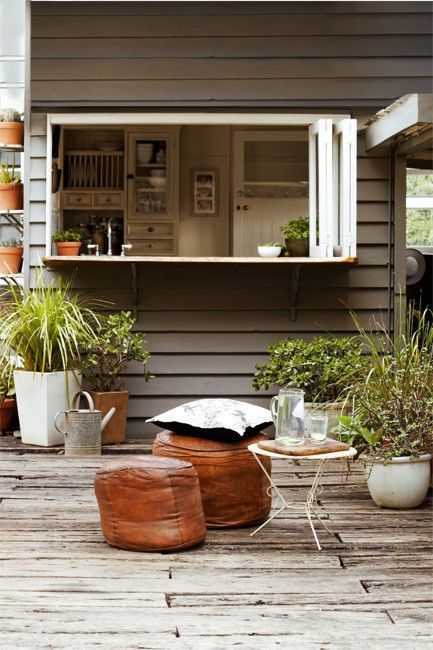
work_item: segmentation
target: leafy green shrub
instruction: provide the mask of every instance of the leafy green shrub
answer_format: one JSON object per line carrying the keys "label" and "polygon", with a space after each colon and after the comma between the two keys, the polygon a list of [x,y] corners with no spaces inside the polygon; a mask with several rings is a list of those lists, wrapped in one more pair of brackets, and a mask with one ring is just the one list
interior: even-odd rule
{"label": "leafy green shrub", "polygon": [[107,317],[98,332],[97,339],[89,346],[83,346],[84,355],[82,369],[84,378],[89,382],[93,390],[100,392],[122,391],[123,385],[119,377],[125,369],[128,362],[136,361],[143,365],[143,378],[147,381],[152,377],[149,373],[144,371],[145,366],[150,357],[150,352],[145,346],[146,342],[142,333],[133,333],[132,328],[136,321],[129,312],[121,312]]}
{"label": "leafy green shrub", "polygon": [[82,234],[76,230],[71,229],[69,230],[62,231],[55,233],[52,237],[52,241],[56,243],[69,242],[79,242],[82,238]]}
{"label": "leafy green shrub", "polygon": [[320,402],[332,402],[344,398],[343,394],[352,381],[358,381],[365,371],[366,361],[361,352],[361,343],[359,339],[354,337],[336,338],[316,336],[309,342],[302,339],[283,339],[273,344],[268,347],[269,359],[265,364],[256,366],[256,370],[253,380],[253,386],[255,390],[263,389],[267,390],[271,386],[290,386],[305,390],[305,401]]}
{"label": "leafy green shrub", "polygon": [[280,228],[281,231],[285,239],[289,239],[300,240],[309,239],[309,219],[306,217],[301,217],[294,220],[289,221]]}
{"label": "leafy green shrub", "polygon": [[394,341],[379,322],[374,324],[382,331],[379,338],[366,331],[354,316],[362,340],[369,351],[369,368],[363,380],[349,387],[348,396],[353,409],[351,414],[340,419],[340,424],[337,430],[341,439],[353,445],[369,459],[380,458],[386,461],[399,456],[413,456],[433,451],[433,328],[429,321],[431,313],[427,311],[420,315],[410,308],[405,329]]}

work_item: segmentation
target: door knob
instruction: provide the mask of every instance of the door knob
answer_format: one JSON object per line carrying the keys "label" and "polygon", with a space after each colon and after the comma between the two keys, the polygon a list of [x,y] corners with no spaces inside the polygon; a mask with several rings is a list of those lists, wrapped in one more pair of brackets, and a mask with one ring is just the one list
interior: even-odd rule
{"label": "door knob", "polygon": [[249,209],[249,206],[247,205],[243,205],[242,208],[245,212],[246,211]]}

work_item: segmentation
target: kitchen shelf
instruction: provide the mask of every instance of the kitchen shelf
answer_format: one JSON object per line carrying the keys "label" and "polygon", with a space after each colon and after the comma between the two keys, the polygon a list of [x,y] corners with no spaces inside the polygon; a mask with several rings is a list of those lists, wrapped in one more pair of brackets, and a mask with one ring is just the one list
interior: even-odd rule
{"label": "kitchen shelf", "polygon": [[23,153],[25,148],[21,145],[16,145],[4,144],[0,143],[0,149],[1,151],[17,153]]}
{"label": "kitchen shelf", "polygon": [[330,266],[334,265],[349,266],[357,265],[358,261],[357,257],[344,257],[324,258],[302,257],[265,258],[257,257],[232,257],[228,256],[218,257],[148,256],[137,256],[129,255],[124,257],[100,255],[100,257],[81,255],[79,256],[48,256],[43,258],[44,265],[51,268],[59,268],[77,265],[98,264],[112,265],[121,264],[140,264],[144,265],[159,264],[168,264],[191,265],[204,264],[213,265],[222,264],[237,265],[241,264],[248,265],[267,265],[294,266],[298,265],[307,266]]}
{"label": "kitchen shelf", "polygon": [[137,169],[138,167],[143,168],[141,167],[150,168],[166,168],[168,164],[164,163],[138,163],[137,161],[136,165]]}

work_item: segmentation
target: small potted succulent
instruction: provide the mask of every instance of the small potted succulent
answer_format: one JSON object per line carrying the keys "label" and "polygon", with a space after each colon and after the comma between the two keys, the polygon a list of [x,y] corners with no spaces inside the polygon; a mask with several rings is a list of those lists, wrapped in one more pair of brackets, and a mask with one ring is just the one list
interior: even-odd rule
{"label": "small potted succulent", "polygon": [[0,368],[0,435],[2,435],[9,430],[16,410],[16,403],[13,377],[14,365],[10,359],[5,359],[1,361]]}
{"label": "small potted succulent", "polygon": [[328,434],[336,425],[344,409],[348,388],[365,374],[367,361],[362,352],[361,340],[356,337],[329,337],[317,336],[310,340],[285,338],[267,347],[269,358],[263,365],[257,365],[252,384],[255,390],[285,387],[299,388],[305,391],[305,410],[307,414],[317,410],[325,412],[328,416]]}
{"label": "small potted succulent", "polygon": [[354,383],[348,392],[352,408],[351,413],[341,417],[337,432],[341,439],[357,449],[365,463],[367,483],[372,499],[379,507],[402,509],[417,507],[422,503],[428,491],[431,473],[430,463],[433,450],[433,328],[430,323],[431,313],[418,314],[410,308],[405,331],[393,339],[379,322],[375,324],[381,335],[368,333],[355,318],[362,340],[369,353],[369,365],[362,381]]}
{"label": "small potted succulent", "polygon": [[125,438],[129,393],[124,389],[123,380],[121,374],[125,372],[128,362],[139,362],[141,369],[141,375],[146,382],[152,377],[144,368],[150,357],[143,334],[131,332],[136,321],[129,312],[121,312],[109,316],[102,323],[96,339],[91,345],[83,346],[82,372],[96,409],[102,411],[102,418],[114,406],[117,410],[102,432],[102,444],[116,444],[124,442]]}
{"label": "small potted succulent", "polygon": [[21,242],[14,238],[6,240],[0,240],[0,274],[16,274],[20,272],[23,253],[23,248]]}
{"label": "small potted succulent", "polygon": [[265,243],[258,245],[257,249],[259,257],[267,258],[271,258],[280,257],[282,250],[282,244],[278,241],[275,242]]}
{"label": "small potted succulent", "polygon": [[289,256],[298,257],[309,257],[309,219],[306,217],[301,217],[289,221],[281,227],[281,231],[285,239],[285,243]]}
{"label": "small potted succulent", "polygon": [[78,256],[80,253],[82,234],[76,230],[72,229],[68,230],[62,231],[56,233],[52,236],[52,240],[56,245],[58,256]]}
{"label": "small potted succulent", "polygon": [[0,144],[8,146],[23,146],[24,142],[24,124],[21,118],[23,114],[12,108],[0,109]]}
{"label": "small potted succulent", "polygon": [[22,210],[23,206],[23,186],[21,182],[19,174],[15,174],[15,163],[11,166],[5,163],[0,165],[0,210],[7,211]]}

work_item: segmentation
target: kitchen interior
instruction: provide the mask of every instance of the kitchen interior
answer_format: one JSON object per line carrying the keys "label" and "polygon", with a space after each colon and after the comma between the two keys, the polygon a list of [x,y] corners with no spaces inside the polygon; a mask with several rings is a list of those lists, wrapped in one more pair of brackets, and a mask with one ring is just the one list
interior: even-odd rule
{"label": "kitchen interior", "polygon": [[80,255],[108,255],[203,257],[257,256],[257,244],[282,240],[280,226],[290,219],[308,215],[308,129],[304,127],[265,128],[198,125],[172,126],[53,126],[52,209],[56,230],[80,229],[82,240]]}

